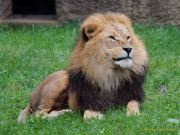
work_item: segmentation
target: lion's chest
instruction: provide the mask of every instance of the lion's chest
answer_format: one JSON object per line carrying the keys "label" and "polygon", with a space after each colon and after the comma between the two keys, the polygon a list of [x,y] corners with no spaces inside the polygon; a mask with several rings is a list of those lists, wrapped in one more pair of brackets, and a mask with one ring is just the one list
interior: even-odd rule
{"label": "lion's chest", "polygon": [[81,72],[76,72],[76,74],[70,74],[70,86],[72,91],[76,93],[78,108],[83,111],[87,109],[90,109],[100,111],[105,111],[110,108],[114,107],[118,107],[120,105],[126,105],[128,101],[132,100],[136,100],[140,102],[143,100],[144,94],[142,87],[143,80],[142,79],[136,80],[139,78],[134,78],[134,81],[130,82],[127,81],[120,83],[119,87],[118,87],[114,90],[112,89],[108,90],[104,90],[98,87],[93,85],[86,79],[84,74]]}

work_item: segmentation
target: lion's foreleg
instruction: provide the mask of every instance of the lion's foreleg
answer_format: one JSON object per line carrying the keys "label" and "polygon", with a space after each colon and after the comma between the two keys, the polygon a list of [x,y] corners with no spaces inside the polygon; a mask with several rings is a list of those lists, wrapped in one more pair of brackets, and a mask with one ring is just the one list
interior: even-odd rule
{"label": "lion's foreleg", "polygon": [[134,100],[132,100],[128,102],[127,107],[127,114],[128,116],[133,115],[139,115],[140,113],[139,109],[140,105],[138,101]]}
{"label": "lion's foreleg", "polygon": [[103,114],[99,112],[91,110],[85,110],[83,117],[84,120],[87,120],[92,118],[96,118],[101,119],[103,116]]}
{"label": "lion's foreleg", "polygon": [[70,109],[62,109],[64,110],[56,111],[51,111],[47,116],[46,114],[47,118],[51,119],[62,115],[66,113],[67,112],[74,112]]}

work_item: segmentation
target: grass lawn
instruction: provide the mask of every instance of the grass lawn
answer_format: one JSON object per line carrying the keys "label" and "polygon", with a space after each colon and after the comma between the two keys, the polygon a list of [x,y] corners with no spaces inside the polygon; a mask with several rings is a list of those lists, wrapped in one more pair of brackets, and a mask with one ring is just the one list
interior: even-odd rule
{"label": "grass lawn", "polygon": [[171,26],[162,27],[154,26],[134,25],[135,30],[145,42],[150,58],[148,75],[145,84],[146,99],[141,109],[141,116],[127,117],[125,108],[120,108],[117,110],[109,110],[105,115],[104,119],[100,120],[91,120],[84,123],[81,116],[78,112],[71,114],[66,114],[53,120],[36,119],[32,117],[29,118],[26,124],[17,124],[16,119],[21,109],[23,109],[27,104],[32,91],[47,75],[58,70],[62,70],[66,68],[68,64],[68,57],[74,45],[79,26],[77,23],[70,23],[62,26],[10,26],[8,25],[0,26],[0,134],[2,135],[25,134],[23,135],[42,134],[52,135],[56,134],[79,135],[90,135],[105,134],[110,135],[131,134],[129,135],[138,134],[136,135],[145,134],[180,134],[180,123],[174,123],[168,122],[168,118],[180,119],[180,28]]}

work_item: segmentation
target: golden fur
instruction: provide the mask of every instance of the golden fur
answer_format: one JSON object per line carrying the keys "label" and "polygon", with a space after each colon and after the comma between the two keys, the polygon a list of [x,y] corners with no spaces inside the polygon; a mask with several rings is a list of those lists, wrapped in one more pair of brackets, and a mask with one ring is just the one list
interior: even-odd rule
{"label": "golden fur", "polygon": [[[51,116],[51,112],[56,106],[56,110],[61,110],[66,109],[66,107],[62,108],[62,103],[67,102],[67,108],[74,109],[78,109],[76,94],[72,92],[71,88],[69,88],[69,71],[81,70],[91,82],[94,85],[98,85],[101,89],[106,90],[116,89],[120,84],[121,80],[126,80],[131,81],[131,76],[132,71],[137,74],[140,74],[144,72],[143,65],[147,65],[148,61],[147,54],[143,42],[139,38],[134,32],[131,25],[131,21],[125,15],[117,13],[113,13],[109,12],[104,14],[95,14],[88,17],[82,24],[80,28],[80,35],[73,51],[70,58],[70,65],[68,71],[60,71],[53,74],[47,77],[37,88],[33,93],[29,104],[20,114],[18,118],[18,122],[25,121],[26,117],[31,113],[48,115]],[[121,54],[125,53],[123,48],[132,48],[132,63],[127,61],[119,65],[115,63],[114,59],[117,59]],[[88,118],[92,116],[101,116],[101,114],[89,111],[85,112],[89,112],[83,117]],[[131,110],[132,115],[134,113],[132,108],[130,107],[135,105],[129,104],[128,110]],[[89,116],[88,114],[94,114]]]}
{"label": "golden fur", "polygon": [[[119,79],[130,79],[129,74],[131,73],[128,71],[132,70],[138,74],[145,71],[142,69],[142,65],[147,65],[148,61],[147,54],[143,42],[139,39],[137,35],[135,35],[131,25],[131,22],[125,15],[117,13],[107,13],[105,14],[95,14],[89,17],[85,20],[81,26],[81,35],[73,52],[71,56],[70,63],[71,63],[70,68],[73,69],[82,69],[84,73],[88,76],[90,80],[104,89],[109,89],[115,87],[119,85]],[[129,69],[116,70],[116,65],[112,62],[112,58],[116,58],[122,51],[122,47],[127,47],[131,46],[134,50],[133,59],[133,66]],[[120,39],[117,44],[113,44],[109,41],[108,36],[113,35],[118,37]],[[92,39],[87,42],[83,39],[83,32],[88,36],[86,37]],[[130,45],[127,44],[126,36],[130,36]],[[122,30],[121,33],[117,30],[118,28]],[[88,30],[90,31],[88,34]],[[111,26],[114,25],[114,27]]]}

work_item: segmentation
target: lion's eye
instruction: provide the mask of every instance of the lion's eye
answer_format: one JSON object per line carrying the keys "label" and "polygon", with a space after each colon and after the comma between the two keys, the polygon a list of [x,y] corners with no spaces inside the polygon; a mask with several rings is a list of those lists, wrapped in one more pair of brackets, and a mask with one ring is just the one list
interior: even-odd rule
{"label": "lion's eye", "polygon": [[131,39],[130,38],[130,36],[127,36],[127,40]]}
{"label": "lion's eye", "polygon": [[108,36],[110,39],[115,40],[117,39],[113,36]]}

